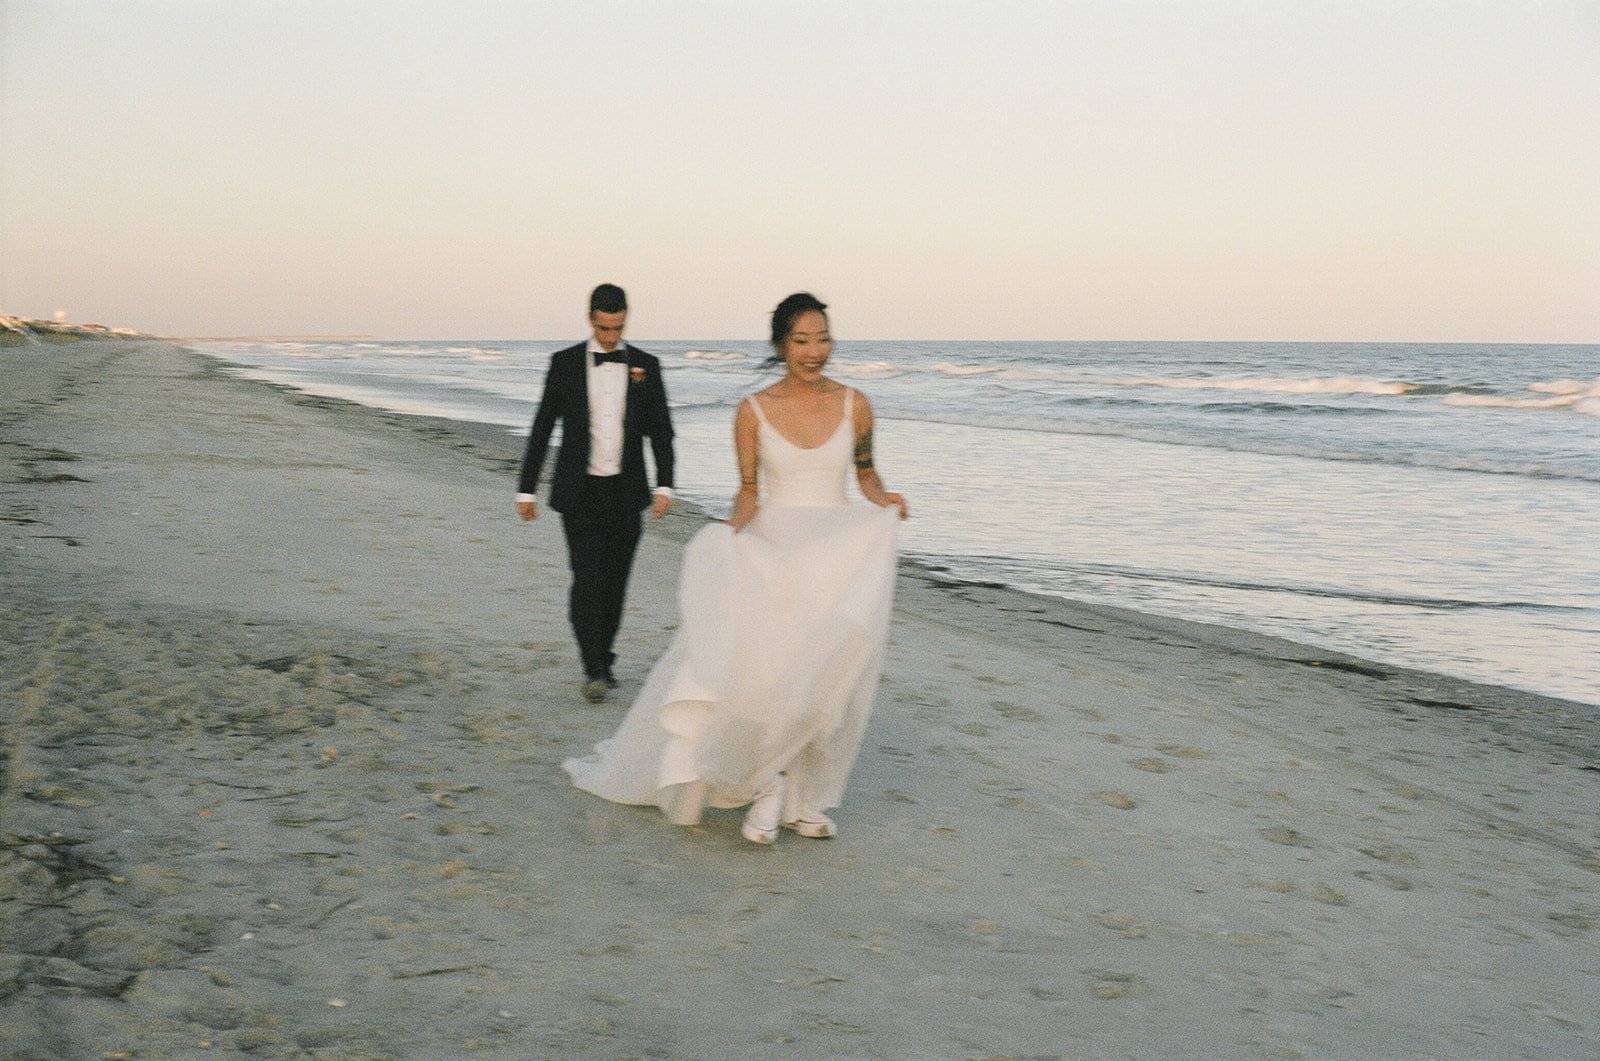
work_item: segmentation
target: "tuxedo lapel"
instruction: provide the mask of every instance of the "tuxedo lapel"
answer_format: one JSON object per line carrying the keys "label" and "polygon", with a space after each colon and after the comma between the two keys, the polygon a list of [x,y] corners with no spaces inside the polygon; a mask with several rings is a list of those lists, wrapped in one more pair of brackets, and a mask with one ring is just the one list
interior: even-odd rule
{"label": "tuxedo lapel", "polygon": [[587,453],[590,428],[590,406],[588,394],[589,357],[586,346],[580,345],[576,351],[573,387],[575,398],[573,405],[567,416],[568,424],[564,431],[571,430],[574,438],[583,439],[584,453]]}

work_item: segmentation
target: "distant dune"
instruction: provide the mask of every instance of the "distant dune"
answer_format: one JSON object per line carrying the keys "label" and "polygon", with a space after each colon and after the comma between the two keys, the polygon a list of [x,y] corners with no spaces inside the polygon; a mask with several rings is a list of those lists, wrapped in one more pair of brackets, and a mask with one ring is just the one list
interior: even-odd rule
{"label": "distant dune", "polygon": [[148,338],[143,334],[127,328],[114,328],[98,324],[74,324],[29,319],[0,314],[0,347],[25,345],[37,342],[73,342],[87,339],[116,338]]}

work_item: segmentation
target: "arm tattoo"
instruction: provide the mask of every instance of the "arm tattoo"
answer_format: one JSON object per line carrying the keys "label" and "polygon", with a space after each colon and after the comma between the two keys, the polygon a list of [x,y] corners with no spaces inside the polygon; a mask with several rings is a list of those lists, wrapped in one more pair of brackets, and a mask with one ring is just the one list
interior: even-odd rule
{"label": "arm tattoo", "polygon": [[874,468],[872,449],[872,430],[868,429],[856,442],[854,452],[854,463],[857,471],[868,471]]}

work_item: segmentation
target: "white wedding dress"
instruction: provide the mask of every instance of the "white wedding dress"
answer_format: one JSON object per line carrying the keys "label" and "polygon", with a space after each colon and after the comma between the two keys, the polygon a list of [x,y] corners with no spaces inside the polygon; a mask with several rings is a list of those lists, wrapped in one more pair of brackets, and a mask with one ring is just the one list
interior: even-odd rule
{"label": "white wedding dress", "polygon": [[837,806],[859,748],[880,676],[895,577],[896,508],[851,504],[845,491],[853,454],[853,391],[847,391],[844,417],[828,441],[813,449],[793,445],[768,422],[756,398],[750,400],[758,419],[758,467],[766,492],[755,518],[738,534],[722,522],[705,527],[687,545],[680,583],[681,625],[614,735],[587,756],[563,763],[577,787],[617,803],[659,806],[673,823],[695,824],[705,807],[743,807],[779,771],[787,775],[781,821]]}

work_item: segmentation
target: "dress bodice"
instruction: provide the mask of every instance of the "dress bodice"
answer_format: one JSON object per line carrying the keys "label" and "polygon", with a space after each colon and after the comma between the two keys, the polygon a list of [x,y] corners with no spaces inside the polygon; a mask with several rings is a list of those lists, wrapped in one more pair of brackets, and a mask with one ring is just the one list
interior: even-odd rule
{"label": "dress bodice", "polygon": [[765,485],[765,502],[778,505],[803,506],[833,506],[847,504],[846,481],[853,451],[853,390],[847,387],[844,412],[838,427],[822,444],[812,448],[800,447],[789,441],[768,420],[757,397],[749,398],[758,419],[758,466],[761,479]]}

